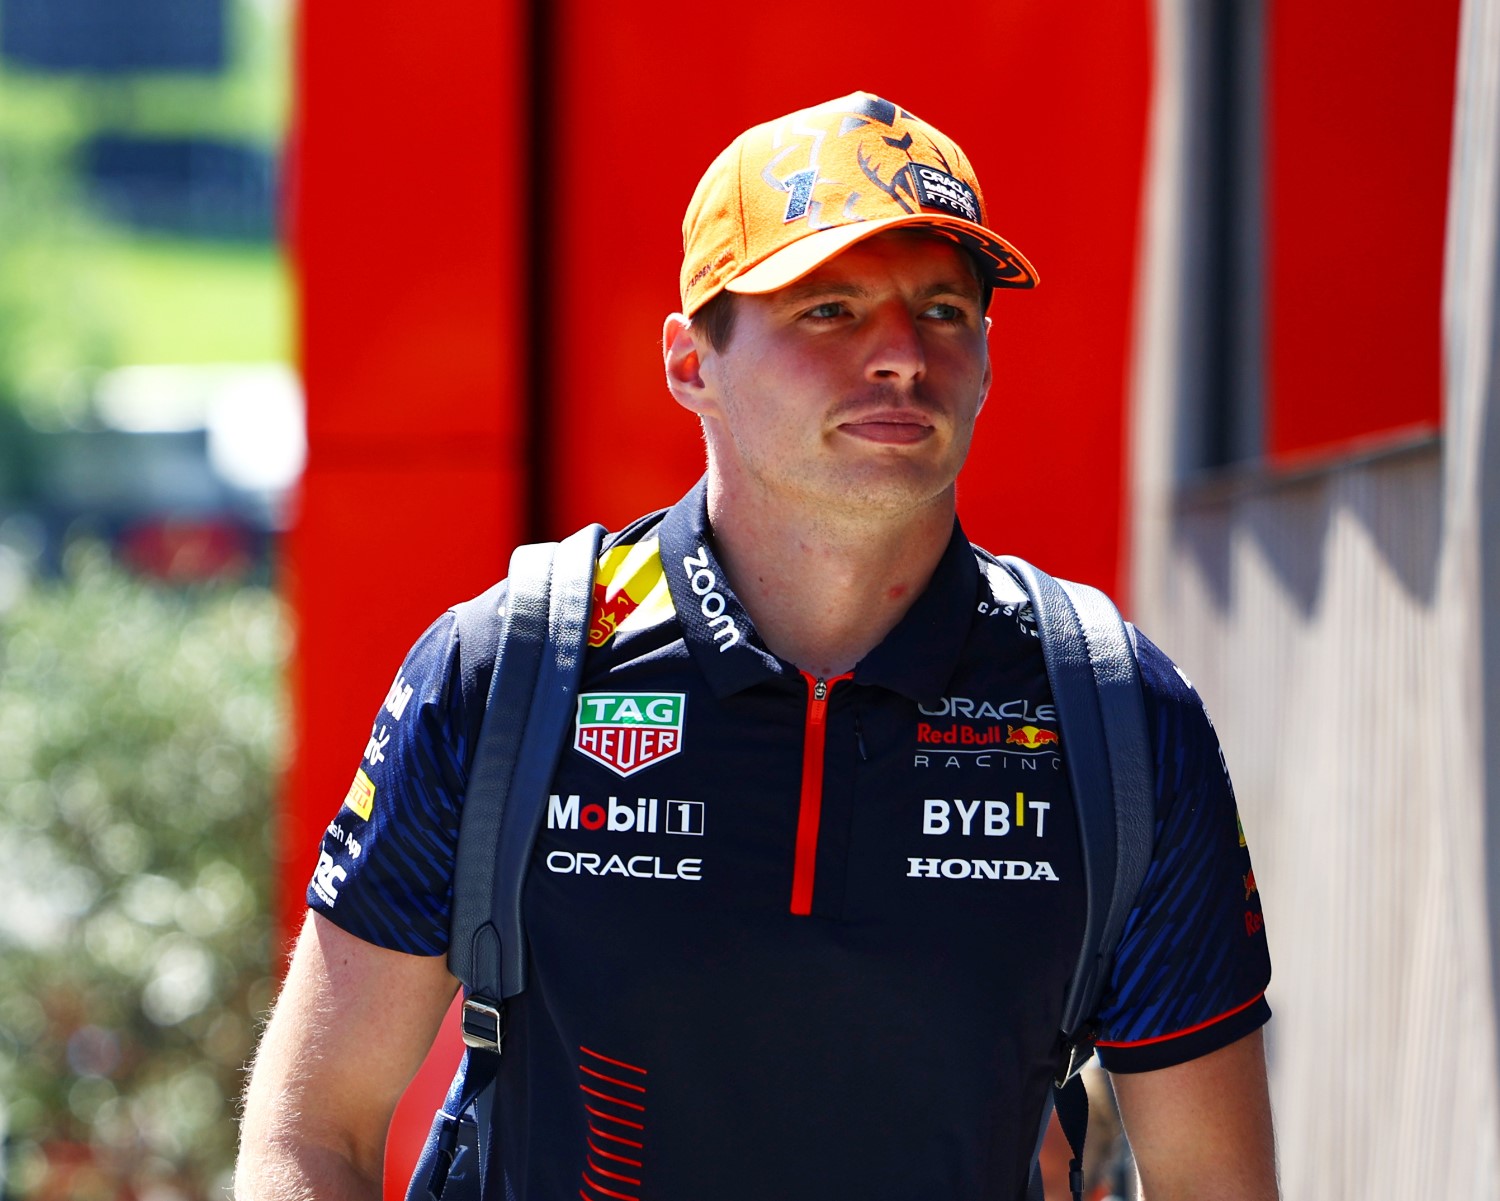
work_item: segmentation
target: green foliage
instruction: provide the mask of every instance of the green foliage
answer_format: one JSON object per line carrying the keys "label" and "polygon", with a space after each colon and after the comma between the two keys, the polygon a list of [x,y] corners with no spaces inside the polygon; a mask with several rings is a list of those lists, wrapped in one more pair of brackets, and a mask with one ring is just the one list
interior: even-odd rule
{"label": "green foliage", "polygon": [[145,1195],[167,1188],[187,1197],[218,1195],[233,1162],[234,1106],[255,1035],[254,1020],[269,1001],[269,897],[272,857],[272,797],[285,748],[285,710],[280,680],[289,642],[285,612],[275,595],[257,588],[171,590],[125,576],[96,547],[72,550],[65,581],[32,585],[0,618],[0,992],[0,1104],[8,1107],[16,1195],[58,1195],[44,1179],[43,1148],[86,1145],[109,1179]]}
{"label": "green foliage", "polygon": [[[138,72],[122,75],[28,70],[0,61],[0,406],[43,428],[67,427],[86,419],[91,381],[98,372],[134,363],[265,362],[288,358],[286,279],[276,249],[161,237],[144,239],[91,208],[77,171],[80,149],[91,135],[108,132],[147,137],[211,137],[271,147],[281,141],[290,101],[290,5],[280,0],[231,0],[230,63],[219,73]],[[7,468],[0,446],[0,477]]]}
{"label": "green foliage", "polygon": [[87,259],[74,262],[75,276],[111,315],[113,361],[120,364],[191,363],[251,363],[287,361],[291,356],[289,281],[280,252],[274,247],[207,243],[160,237],[98,237]]}
{"label": "green foliage", "polygon": [[39,428],[67,427],[85,418],[94,374],[127,363],[285,362],[291,355],[289,282],[280,249],[161,236],[143,237],[104,222],[87,210],[62,150],[8,142],[0,132],[0,268],[0,407],[12,407]]}
{"label": "green foliage", "polygon": [[64,148],[0,139],[0,241],[0,405],[17,404],[35,424],[54,427],[71,423],[83,413],[87,394],[86,371],[119,362],[111,327],[115,322],[85,266],[99,237],[97,229],[86,220]]}

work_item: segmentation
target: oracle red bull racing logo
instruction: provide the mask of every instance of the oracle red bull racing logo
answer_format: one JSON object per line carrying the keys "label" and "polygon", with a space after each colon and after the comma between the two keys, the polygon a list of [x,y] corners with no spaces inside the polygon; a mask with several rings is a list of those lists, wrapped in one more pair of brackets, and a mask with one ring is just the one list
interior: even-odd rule
{"label": "oracle red bull racing logo", "polygon": [[625,778],[681,751],[685,693],[587,693],[579,696],[574,745],[578,752]]}
{"label": "oracle red bull racing logo", "polygon": [[917,707],[921,718],[916,724],[914,766],[921,768],[960,769],[968,767],[993,770],[1035,770],[1045,762],[1055,770],[1060,767],[1061,737],[1055,727],[1057,719],[1055,704],[1026,697],[996,700],[950,695]]}

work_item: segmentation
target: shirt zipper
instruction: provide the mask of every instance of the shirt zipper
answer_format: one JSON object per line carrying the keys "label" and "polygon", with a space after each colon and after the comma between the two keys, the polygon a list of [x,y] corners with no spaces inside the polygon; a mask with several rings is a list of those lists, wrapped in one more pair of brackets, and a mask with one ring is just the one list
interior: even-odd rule
{"label": "shirt zipper", "polygon": [[793,915],[806,916],[810,914],[813,894],[823,787],[827,700],[834,684],[852,678],[852,671],[826,680],[802,673],[808,685],[808,703],[805,718],[802,777],[796,837],[790,910]]}

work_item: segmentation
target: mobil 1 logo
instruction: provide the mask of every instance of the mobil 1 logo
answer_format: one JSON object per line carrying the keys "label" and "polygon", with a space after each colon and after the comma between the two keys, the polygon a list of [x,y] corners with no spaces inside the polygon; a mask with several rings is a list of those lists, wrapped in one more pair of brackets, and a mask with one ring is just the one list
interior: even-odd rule
{"label": "mobil 1 logo", "polygon": [[577,793],[565,797],[552,793],[549,799],[547,825],[548,829],[671,834],[701,836],[705,833],[705,805],[702,801],[669,799],[660,802],[657,797],[638,797],[632,805],[611,795],[606,804],[582,803]]}

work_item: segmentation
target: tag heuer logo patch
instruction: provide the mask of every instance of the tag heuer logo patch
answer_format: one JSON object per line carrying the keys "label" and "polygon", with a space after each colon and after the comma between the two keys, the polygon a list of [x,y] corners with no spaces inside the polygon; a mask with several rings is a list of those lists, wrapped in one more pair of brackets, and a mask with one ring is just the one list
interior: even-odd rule
{"label": "tag heuer logo patch", "polygon": [[682,745],[682,727],[685,693],[586,693],[579,696],[574,746],[577,751],[624,777],[678,753]]}

